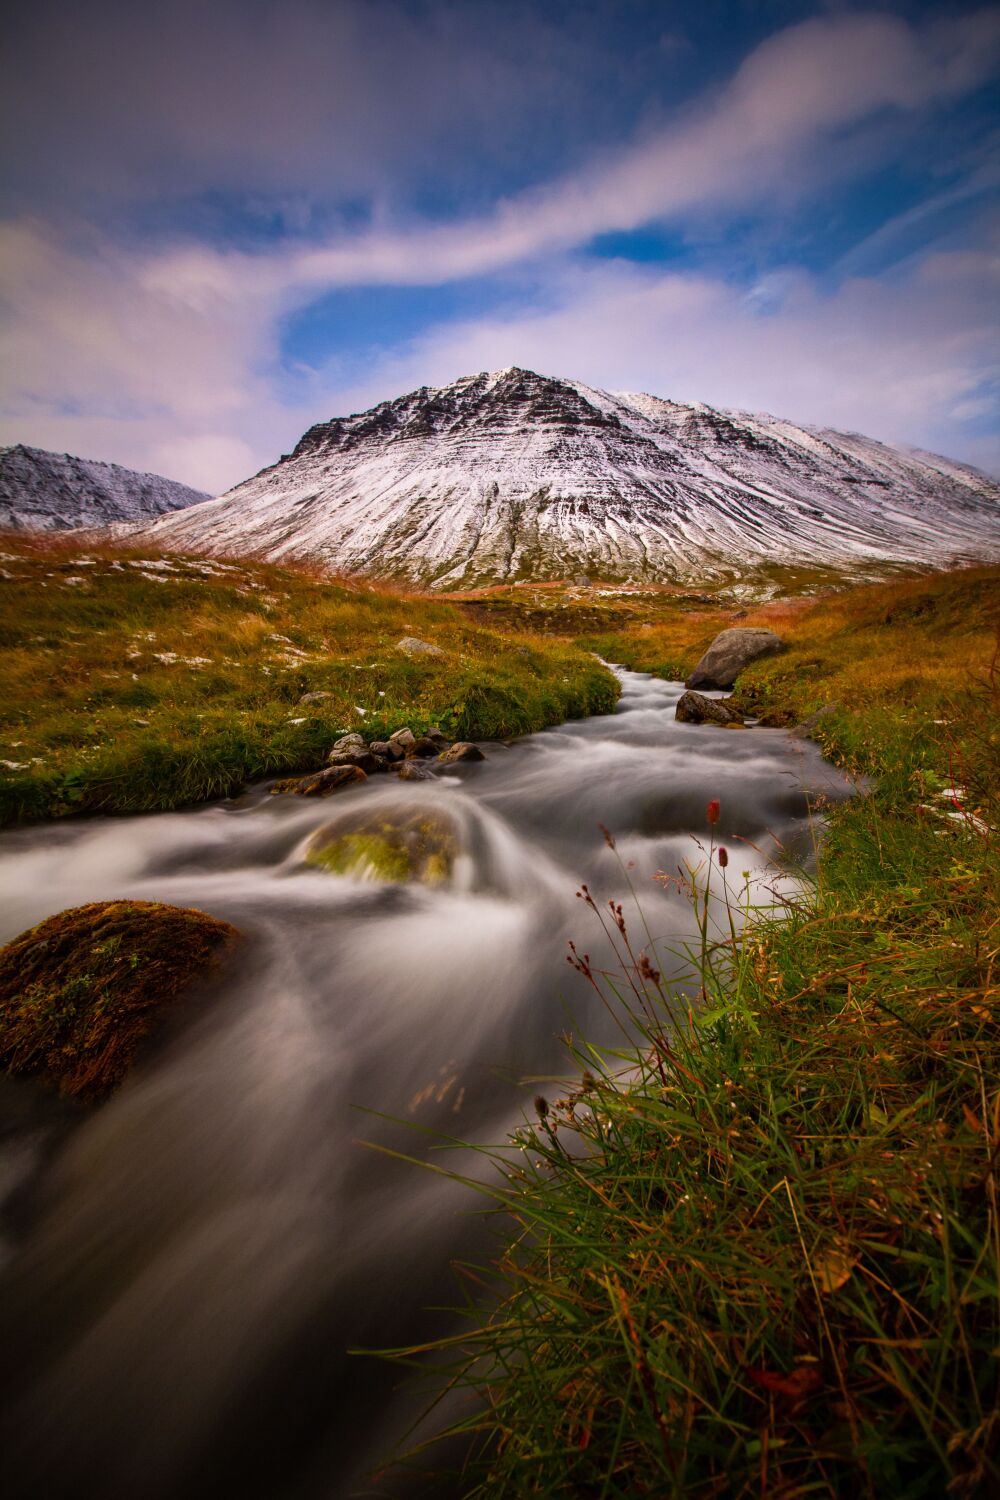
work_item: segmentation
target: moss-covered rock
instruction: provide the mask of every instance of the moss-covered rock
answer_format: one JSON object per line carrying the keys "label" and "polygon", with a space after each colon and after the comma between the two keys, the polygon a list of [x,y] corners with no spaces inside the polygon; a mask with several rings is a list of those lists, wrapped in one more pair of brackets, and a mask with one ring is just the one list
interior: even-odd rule
{"label": "moss-covered rock", "polygon": [[137,1056],[141,1043],[161,1013],[200,975],[215,964],[239,937],[235,927],[201,912],[142,900],[90,903],[55,915],[0,949],[0,1065],[13,1074],[34,1074],[57,1086],[62,1094],[96,1101],[119,1085]]}
{"label": "moss-covered rock", "polygon": [[437,811],[425,810],[395,815],[367,813],[340,820],[319,830],[310,841],[305,854],[306,863],[313,867],[368,880],[400,883],[412,881],[429,885],[440,885],[450,880],[459,848],[457,833],[451,819]]}

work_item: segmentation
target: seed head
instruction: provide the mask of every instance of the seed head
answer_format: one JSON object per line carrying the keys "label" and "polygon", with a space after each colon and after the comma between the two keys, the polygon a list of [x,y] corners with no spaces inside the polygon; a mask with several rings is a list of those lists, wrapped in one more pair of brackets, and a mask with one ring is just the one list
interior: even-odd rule
{"label": "seed head", "polygon": [[659,982],[661,976],[659,971],[654,967],[649,958],[648,954],[644,952],[640,955],[637,966],[639,975],[644,979],[655,985]]}
{"label": "seed head", "polygon": [[721,806],[719,799],[711,799],[707,805],[706,814],[706,819],[709,825],[714,825],[719,821]]}
{"label": "seed head", "polygon": [[534,1100],[534,1107],[540,1119],[544,1120],[548,1114],[549,1110],[549,1106],[547,1101],[543,1095],[537,1095]]}
{"label": "seed head", "polygon": [[718,863],[722,868],[726,868],[728,864],[728,853],[725,847],[720,846],[718,850]]}

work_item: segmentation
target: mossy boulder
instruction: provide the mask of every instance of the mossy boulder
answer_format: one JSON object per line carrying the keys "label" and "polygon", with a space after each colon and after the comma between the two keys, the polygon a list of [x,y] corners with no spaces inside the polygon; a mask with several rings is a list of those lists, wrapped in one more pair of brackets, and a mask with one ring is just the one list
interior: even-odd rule
{"label": "mossy boulder", "polygon": [[305,854],[306,863],[313,867],[361,879],[394,883],[415,882],[433,886],[447,883],[451,878],[459,848],[457,833],[451,819],[440,813],[427,809],[416,812],[369,814],[338,821],[319,830],[310,841]]}
{"label": "mossy boulder", "polygon": [[63,1095],[98,1100],[117,1088],[133,1063],[148,1032],[162,1014],[194,980],[212,968],[235,943],[240,934],[227,923],[196,910],[143,901],[96,902],[63,911],[9,942],[0,952],[0,1065],[12,1074],[36,1075],[56,1086]]}

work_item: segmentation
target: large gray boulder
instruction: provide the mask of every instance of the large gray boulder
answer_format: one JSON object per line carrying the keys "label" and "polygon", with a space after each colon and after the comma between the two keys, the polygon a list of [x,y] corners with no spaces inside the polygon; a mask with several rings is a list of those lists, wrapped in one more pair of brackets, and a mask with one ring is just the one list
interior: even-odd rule
{"label": "large gray boulder", "polygon": [[754,661],[776,654],[786,649],[784,642],[774,632],[759,628],[728,628],[717,635],[686,682],[686,688],[727,689],[732,687],[742,670]]}

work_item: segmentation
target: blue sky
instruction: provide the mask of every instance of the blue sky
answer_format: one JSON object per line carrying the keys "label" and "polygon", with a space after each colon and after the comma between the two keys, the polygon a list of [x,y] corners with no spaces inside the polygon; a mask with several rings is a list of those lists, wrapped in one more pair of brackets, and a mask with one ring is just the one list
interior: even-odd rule
{"label": "blue sky", "polygon": [[220,0],[141,7],[119,0],[16,0],[8,27],[9,78],[0,105],[7,156],[0,209],[0,437],[153,469],[217,493],[289,449],[307,425],[416,387],[514,363],[611,387],[754,409],[930,448],[1000,472],[997,314],[1000,9],[922,4],[650,3],[646,0],[458,0]]}

